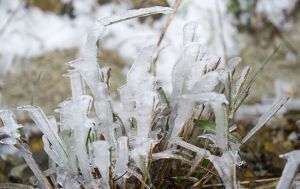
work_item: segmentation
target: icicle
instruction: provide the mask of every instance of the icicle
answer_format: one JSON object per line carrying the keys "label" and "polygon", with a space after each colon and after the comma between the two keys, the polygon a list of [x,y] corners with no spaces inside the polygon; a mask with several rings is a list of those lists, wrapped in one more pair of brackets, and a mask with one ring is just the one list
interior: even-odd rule
{"label": "icicle", "polygon": [[298,169],[300,162],[300,150],[295,150],[288,153],[279,156],[282,158],[288,159],[287,160],[287,162],[282,173],[282,175],[276,187],[276,189],[289,189],[292,184],[293,181]]}
{"label": "icicle", "polygon": [[259,118],[258,122],[254,128],[243,138],[241,144],[245,143],[250,138],[261,128],[265,125],[265,123],[269,121],[272,116],[274,116],[279,109],[288,101],[289,97],[282,97],[278,99],[277,99],[263,115]]}
{"label": "icicle", "polygon": [[235,174],[236,165],[235,158],[231,151],[227,151],[223,153],[221,157],[213,155],[210,155],[208,159],[214,164],[214,166],[222,180],[224,184],[226,189],[237,189],[236,178],[236,172]]}
{"label": "icicle", "polygon": [[128,141],[128,137],[124,136],[123,136],[119,138],[118,139],[117,151],[117,155],[115,167],[115,171],[114,171],[117,176],[122,176],[128,168],[129,156]]}
{"label": "icicle", "polygon": [[16,143],[16,138],[17,140],[20,136],[18,129],[22,127],[22,125],[17,124],[13,117],[13,112],[12,112],[8,110],[0,110],[0,117],[4,125],[3,127],[0,127],[0,135],[6,135],[9,137],[0,140],[0,143],[11,144],[13,144],[12,145]]}
{"label": "icicle", "polygon": [[109,183],[110,177],[109,179],[110,171],[110,146],[108,142],[104,141],[97,141],[92,143],[92,147],[94,156],[93,161],[94,164],[98,169],[99,170],[102,177],[102,185],[104,189],[109,189],[110,187]]}

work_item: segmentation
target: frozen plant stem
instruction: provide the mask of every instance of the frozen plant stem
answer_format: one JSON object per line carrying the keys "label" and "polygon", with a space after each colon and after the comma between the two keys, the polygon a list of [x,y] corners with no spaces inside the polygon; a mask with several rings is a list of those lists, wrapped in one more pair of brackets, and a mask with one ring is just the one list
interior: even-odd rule
{"label": "frozen plant stem", "polygon": [[287,162],[282,173],[282,175],[276,188],[277,189],[289,189],[291,186],[294,178],[298,169],[300,162],[300,150],[296,150],[279,156],[282,158],[288,159],[287,160]]}
{"label": "frozen plant stem", "polygon": [[283,105],[288,101],[289,97],[282,97],[280,98],[275,100],[275,101],[265,113],[259,118],[258,122],[254,128],[244,137],[241,143],[242,144],[246,142],[261,128],[270,120]]}
{"label": "frozen plant stem", "polygon": [[27,148],[26,145],[19,142],[18,141],[15,145],[16,148],[18,148],[25,160],[27,164],[30,168],[37,179],[39,183],[39,186],[43,189],[52,189],[52,187],[48,180],[44,175],[43,173],[38,166],[33,158],[31,153],[25,148]]}

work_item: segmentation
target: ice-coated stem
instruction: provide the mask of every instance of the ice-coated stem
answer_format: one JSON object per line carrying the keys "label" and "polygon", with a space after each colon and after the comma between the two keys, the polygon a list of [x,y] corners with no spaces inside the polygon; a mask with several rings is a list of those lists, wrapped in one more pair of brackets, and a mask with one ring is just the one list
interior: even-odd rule
{"label": "ice-coated stem", "polygon": [[26,145],[18,142],[15,145],[19,150],[24,158],[27,164],[30,168],[37,179],[41,188],[46,189],[52,189],[52,187],[48,180],[44,175],[43,173],[38,166],[33,158],[31,153],[26,149]]}
{"label": "ice-coated stem", "polygon": [[284,104],[288,101],[289,97],[282,97],[280,98],[275,100],[275,101],[265,113],[259,118],[258,122],[254,128],[243,138],[241,144],[245,143],[246,142],[260,129],[269,121]]}
{"label": "ice-coated stem", "polygon": [[216,145],[222,149],[223,150],[227,150],[228,146],[228,122],[227,113],[226,109],[225,104],[221,103],[213,103],[212,106],[215,116],[216,128],[216,138],[219,140],[216,140]]}
{"label": "ice-coated stem", "polygon": [[84,83],[82,78],[79,72],[77,71],[71,70],[73,71],[71,71],[66,75],[70,77],[71,84],[72,96],[73,100],[77,100],[78,99],[83,95],[85,94]]}
{"label": "ice-coated stem", "polygon": [[117,149],[117,157],[115,167],[115,174],[118,176],[122,176],[128,168],[129,156],[128,141],[128,137],[124,136],[123,136],[119,138],[118,137],[117,144],[118,142]]}
{"label": "ice-coated stem", "polygon": [[[15,143],[20,136],[20,135],[17,129],[22,127],[22,125],[17,124],[13,117],[13,112],[12,112],[8,110],[0,110],[0,118],[2,121],[4,125],[4,127],[0,127],[0,135],[3,134],[4,134],[10,137],[9,138],[3,139],[7,141],[3,143],[11,144],[15,144]],[[3,142],[1,139],[0,141]]]}
{"label": "ice-coated stem", "polygon": [[67,167],[68,163],[68,160],[66,151],[62,142],[58,135],[55,131],[51,124],[50,125],[49,121],[43,111],[38,107],[37,107],[29,105],[26,106],[18,107],[19,110],[24,110],[29,112],[30,114],[30,116],[42,132],[47,138],[54,147],[54,148],[57,152],[59,156],[65,164]]}
{"label": "ice-coated stem", "polygon": [[289,189],[292,184],[300,163],[300,150],[295,150],[286,154],[280,155],[281,158],[283,158],[287,159],[287,162],[282,173],[282,175],[277,186],[276,185],[276,189]]}
{"label": "ice-coated stem", "polygon": [[97,141],[92,143],[92,147],[94,156],[93,160],[94,164],[98,169],[102,177],[102,181],[103,185],[102,185],[104,189],[110,189],[109,180],[110,180],[109,176],[110,170],[110,146],[108,142],[106,141]]}
{"label": "ice-coated stem", "polygon": [[223,153],[221,157],[213,155],[211,155],[210,154],[209,159],[213,164],[218,173],[222,180],[224,184],[226,189],[237,189],[236,176],[236,170],[235,172],[236,167],[236,163],[234,155],[229,151],[227,151]]}

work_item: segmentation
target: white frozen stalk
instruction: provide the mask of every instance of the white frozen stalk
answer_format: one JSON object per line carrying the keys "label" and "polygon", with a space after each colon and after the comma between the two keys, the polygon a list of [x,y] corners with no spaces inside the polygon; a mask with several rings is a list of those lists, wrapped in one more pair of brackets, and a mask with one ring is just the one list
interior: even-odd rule
{"label": "white frozen stalk", "polygon": [[72,70],[66,75],[70,77],[71,84],[72,96],[73,100],[77,100],[78,99],[83,95],[85,94],[84,83],[82,78],[79,72],[77,71]]}
{"label": "white frozen stalk", "polygon": [[[91,124],[87,116],[89,112],[90,106],[92,102],[92,97],[86,95],[82,95],[78,99],[70,101],[65,101],[65,103],[61,104],[59,111],[63,119],[61,124],[70,124],[62,127],[67,127],[71,129],[73,133],[72,137],[68,143],[70,152],[72,156],[76,154],[79,163],[79,167],[84,178],[87,183],[92,182],[91,167],[89,163],[89,158],[87,153],[86,144]],[[75,156],[75,159],[70,157],[71,155],[69,157],[74,160],[77,161]]]}
{"label": "white frozen stalk", "polygon": [[242,70],[240,76],[240,77],[237,81],[235,86],[235,90],[233,95],[233,99],[236,100],[238,99],[235,99],[239,96],[242,90],[248,75],[250,70],[250,67],[249,66],[245,66]]}
{"label": "white frozen stalk", "polygon": [[117,176],[122,176],[128,168],[129,156],[128,141],[128,137],[124,136],[123,136],[119,138],[118,137],[117,143],[118,143],[117,147],[116,158],[115,171],[114,171]]}
{"label": "white frozen stalk", "polygon": [[194,94],[193,94],[185,96],[191,100],[193,100],[202,104],[206,104],[204,103],[210,104],[213,110],[215,115],[216,127],[216,135],[218,139],[216,145],[223,150],[226,150],[228,146],[228,124],[227,111],[225,105],[229,103],[228,102],[224,94],[217,93],[213,92],[204,92],[206,93]]}
{"label": "white frozen stalk", "polygon": [[183,31],[183,46],[185,46],[190,43],[193,42],[197,42],[199,39],[199,32],[197,31],[199,27],[199,24],[195,22],[191,22],[189,23],[188,23],[184,26]]}
{"label": "white frozen stalk", "polygon": [[58,166],[63,167],[65,166],[61,159],[55,150],[50,144],[48,140],[45,136],[42,136],[42,140],[44,145],[44,149],[45,151],[52,160],[54,162],[58,165]]}
{"label": "white frozen stalk", "polygon": [[120,88],[119,87],[119,91],[122,103],[125,111],[123,112],[126,114],[126,118],[134,117],[137,122],[137,130],[138,136],[146,138],[148,137],[150,129],[151,115],[153,107],[153,102],[156,97],[156,93],[154,91],[155,79],[150,73],[150,66],[157,51],[157,47],[152,46],[142,49],[130,70],[127,75],[127,83]]}
{"label": "white frozen stalk", "polygon": [[0,143],[11,144],[13,144],[12,145],[16,143],[16,138],[17,140],[20,136],[18,129],[22,127],[22,125],[17,124],[13,116],[13,112],[12,112],[8,110],[0,110],[0,118],[2,121],[4,125],[3,127],[0,127],[0,135],[6,135],[10,137],[6,138],[5,138],[1,140],[0,139]]}
{"label": "white frozen stalk", "polygon": [[[181,97],[182,94],[186,93],[189,88],[196,82],[194,81],[193,80],[193,67],[195,63],[196,62],[201,60],[204,56],[203,48],[202,47],[199,43],[194,43],[194,42],[187,45],[186,45],[180,58],[175,64],[172,71],[172,89],[173,87],[172,96],[172,106],[174,106],[178,101]],[[198,73],[198,76],[201,76],[200,73]]]}
{"label": "white frozen stalk", "polygon": [[210,155],[208,159],[212,162],[214,166],[222,180],[224,184],[226,189],[237,189],[236,176],[236,163],[234,155],[229,151],[225,151],[222,155],[221,157],[213,155]]}
{"label": "white frozen stalk", "polygon": [[130,157],[134,160],[137,166],[142,172],[146,177],[149,177],[148,170],[147,171],[148,163],[148,159],[150,148],[152,147],[153,143],[153,142],[151,139],[147,138],[137,137],[133,147],[133,149],[130,153]]}
{"label": "white frozen stalk", "polygon": [[95,166],[96,167],[97,167],[101,175],[102,179],[102,187],[105,189],[109,189],[110,187],[109,183],[110,167],[110,146],[108,142],[106,141],[97,141],[92,143],[93,154],[94,154],[93,162]]}
{"label": "white frozen stalk", "polygon": [[215,115],[216,131],[216,138],[219,140],[216,140],[216,145],[223,150],[227,150],[228,146],[228,122],[227,111],[224,103],[217,102],[211,104],[212,107]]}
{"label": "white frozen stalk", "polygon": [[204,155],[209,155],[210,153],[210,152],[204,149],[198,147],[182,140],[178,138],[175,138],[171,140],[171,143],[177,145],[181,146],[182,147],[197,153],[197,154]]}
{"label": "white frozen stalk", "polygon": [[219,71],[220,75],[219,78],[220,76],[220,81],[224,84],[226,88],[229,86],[228,82],[230,78],[231,77],[232,77],[234,71],[237,65],[240,64],[241,60],[241,58],[240,57],[237,57],[233,58],[229,60],[227,66],[226,64],[225,68]]}
{"label": "white frozen stalk", "polygon": [[282,106],[288,101],[289,97],[281,97],[277,99],[274,102],[266,112],[259,118],[258,122],[254,128],[242,139],[241,144],[245,143],[249,139],[261,128],[265,125]]}
{"label": "white frozen stalk", "polygon": [[192,89],[190,93],[197,94],[205,92],[210,92],[214,90],[219,83],[219,77],[218,79],[219,74],[215,71],[212,71],[202,76],[201,79],[194,84]]}
{"label": "white frozen stalk", "polygon": [[191,115],[192,113],[193,106],[193,102],[187,99],[181,99],[178,104],[178,108],[177,115],[174,121],[174,125],[171,132],[171,138],[173,138],[178,137],[178,136],[181,132],[184,126],[184,125]]}
{"label": "white frozen stalk", "polygon": [[52,187],[48,180],[47,179],[44,174],[40,169],[36,163],[31,153],[30,154],[24,145],[24,144],[19,143],[16,145],[18,149],[19,149],[27,164],[30,168],[37,179],[39,183],[39,186],[44,189],[52,189]]}
{"label": "white frozen stalk", "polygon": [[297,171],[300,163],[300,150],[295,150],[288,153],[279,156],[282,158],[288,159],[287,160],[287,162],[282,173],[282,175],[276,187],[276,189],[288,189],[290,188],[292,184]]}
{"label": "white frozen stalk", "polygon": [[133,10],[130,10],[125,13],[118,15],[114,15],[110,17],[103,18],[99,20],[103,25],[107,26],[120,22],[131,19],[139,17],[149,16],[155,14],[168,14],[172,13],[173,9],[168,7],[154,6],[156,7],[145,8]]}
{"label": "white frozen stalk", "polygon": [[231,73],[235,70],[236,66],[241,63],[242,59],[239,57],[233,57],[235,58],[231,58],[228,62],[227,67],[226,65],[226,70]]}
{"label": "white frozen stalk", "polygon": [[24,110],[29,112],[31,117],[42,132],[53,146],[56,151],[62,160],[65,164],[67,167],[68,163],[67,156],[65,148],[61,140],[55,130],[49,122],[49,121],[43,111],[38,107],[28,105],[26,106],[22,106],[17,108],[20,110]]}

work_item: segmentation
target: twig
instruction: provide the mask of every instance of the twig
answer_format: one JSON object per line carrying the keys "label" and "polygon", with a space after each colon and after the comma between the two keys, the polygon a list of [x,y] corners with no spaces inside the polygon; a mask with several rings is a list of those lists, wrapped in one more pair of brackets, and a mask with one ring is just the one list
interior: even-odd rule
{"label": "twig", "polygon": [[[176,0],[172,7],[173,11],[173,13],[169,15],[165,24],[161,33],[158,41],[156,45],[158,49],[159,48],[164,37],[168,28],[174,17],[182,1],[183,0]],[[156,63],[159,57],[159,53],[154,60],[153,63],[153,67],[152,72],[153,70],[153,75],[156,76],[157,72]]]}

